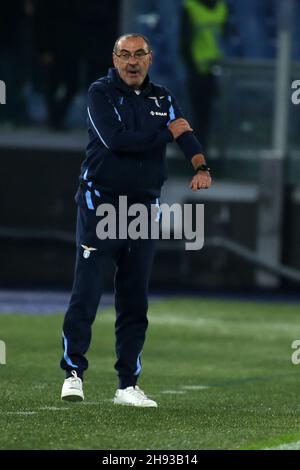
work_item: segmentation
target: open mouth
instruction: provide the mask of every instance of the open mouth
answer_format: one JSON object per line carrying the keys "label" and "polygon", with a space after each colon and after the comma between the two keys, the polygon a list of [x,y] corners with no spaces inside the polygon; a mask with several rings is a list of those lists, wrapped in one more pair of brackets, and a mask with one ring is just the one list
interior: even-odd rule
{"label": "open mouth", "polygon": [[130,70],[127,72],[129,76],[133,77],[137,77],[139,73],[138,71],[134,70]]}

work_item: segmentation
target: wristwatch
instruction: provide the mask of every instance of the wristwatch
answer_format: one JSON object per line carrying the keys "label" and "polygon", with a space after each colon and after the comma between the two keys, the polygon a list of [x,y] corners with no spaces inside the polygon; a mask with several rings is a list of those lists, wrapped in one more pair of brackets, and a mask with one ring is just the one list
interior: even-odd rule
{"label": "wristwatch", "polygon": [[195,174],[196,173],[199,171],[205,171],[210,172],[211,170],[209,166],[205,164],[203,164],[199,165],[195,170]]}

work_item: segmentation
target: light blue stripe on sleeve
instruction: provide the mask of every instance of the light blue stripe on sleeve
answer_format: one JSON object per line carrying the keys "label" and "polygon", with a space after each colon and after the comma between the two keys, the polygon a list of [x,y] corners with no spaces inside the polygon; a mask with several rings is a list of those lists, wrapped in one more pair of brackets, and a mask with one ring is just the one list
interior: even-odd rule
{"label": "light blue stripe on sleeve", "polygon": [[87,205],[89,209],[93,210],[94,208],[93,201],[92,203],[91,193],[90,191],[86,191],[86,195],[85,193]]}
{"label": "light blue stripe on sleeve", "polygon": [[168,100],[171,104],[169,108],[169,118],[170,118],[167,124],[168,126],[171,121],[176,119],[174,108],[172,104],[172,100],[170,95],[168,95]]}
{"label": "light blue stripe on sleeve", "polygon": [[156,203],[155,205],[158,209],[157,214],[155,220],[155,222],[159,222],[161,214],[160,203],[159,205],[159,200],[160,199],[156,198]]}

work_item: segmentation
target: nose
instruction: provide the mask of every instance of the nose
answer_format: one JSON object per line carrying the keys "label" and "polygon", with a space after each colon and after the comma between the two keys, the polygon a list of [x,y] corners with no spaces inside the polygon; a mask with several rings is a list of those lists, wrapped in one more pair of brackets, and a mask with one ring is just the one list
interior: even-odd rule
{"label": "nose", "polygon": [[132,54],[128,61],[128,63],[133,65],[137,64],[138,61],[137,60]]}

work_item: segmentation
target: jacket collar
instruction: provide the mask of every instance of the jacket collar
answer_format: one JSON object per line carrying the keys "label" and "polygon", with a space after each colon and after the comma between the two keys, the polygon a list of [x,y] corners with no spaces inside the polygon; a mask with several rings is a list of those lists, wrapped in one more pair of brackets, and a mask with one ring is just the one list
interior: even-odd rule
{"label": "jacket collar", "polygon": [[[134,93],[134,89],[128,85],[122,80],[117,71],[116,68],[110,68],[108,71],[108,77],[112,83],[114,87],[118,89],[124,93],[129,95]],[[152,91],[154,87],[152,83],[152,81],[151,83],[148,75],[147,75],[142,85],[141,90],[141,94],[147,95],[151,94]]]}

